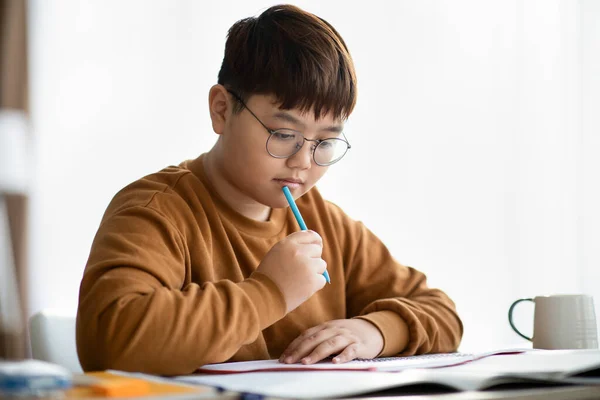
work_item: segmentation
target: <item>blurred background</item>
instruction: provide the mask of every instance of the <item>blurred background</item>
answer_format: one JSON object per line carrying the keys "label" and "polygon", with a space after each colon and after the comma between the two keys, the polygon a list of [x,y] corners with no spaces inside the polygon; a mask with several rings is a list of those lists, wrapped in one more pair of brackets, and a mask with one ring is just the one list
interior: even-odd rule
{"label": "blurred background", "polygon": [[[455,301],[466,328],[461,351],[474,351],[531,346],[509,329],[507,309],[517,298],[560,293],[588,293],[600,303],[600,28],[600,0],[459,0],[455,1],[375,0],[364,2],[306,0],[293,3],[329,21],[343,36],[355,61],[359,82],[358,104],[344,131],[353,148],[320,182],[319,189],[353,218],[361,220],[387,244],[398,261],[426,272],[431,286],[443,288]],[[27,353],[25,322],[33,313],[48,308],[75,315],[79,286],[93,237],[108,203],[119,189],[139,177],[208,151],[215,141],[207,108],[208,89],[216,82],[228,29],[236,20],[257,14],[277,2],[240,0],[221,2],[154,0],[0,0],[0,108],[0,351],[9,356]],[[515,322],[531,335],[533,307],[524,306],[517,313]]]}

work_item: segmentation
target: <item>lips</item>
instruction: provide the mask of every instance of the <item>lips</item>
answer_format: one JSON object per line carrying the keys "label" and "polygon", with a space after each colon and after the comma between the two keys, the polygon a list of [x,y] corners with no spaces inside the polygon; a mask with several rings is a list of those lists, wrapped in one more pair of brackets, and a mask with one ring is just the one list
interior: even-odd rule
{"label": "lips", "polygon": [[297,184],[302,184],[305,182],[301,180],[300,179],[290,178],[277,178],[274,180],[285,182]]}
{"label": "lips", "polygon": [[277,183],[277,184],[281,186],[281,187],[286,186],[291,190],[299,189],[304,183],[302,180],[293,178],[277,178],[273,180]]}

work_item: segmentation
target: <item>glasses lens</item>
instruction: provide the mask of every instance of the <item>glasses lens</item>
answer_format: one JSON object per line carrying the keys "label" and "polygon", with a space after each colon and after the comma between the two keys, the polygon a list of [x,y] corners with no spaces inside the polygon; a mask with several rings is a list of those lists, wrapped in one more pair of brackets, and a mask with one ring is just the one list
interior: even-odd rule
{"label": "glasses lens", "polygon": [[285,129],[281,129],[272,132],[267,142],[267,150],[272,156],[280,158],[288,157],[294,154],[302,147],[303,141],[302,135],[294,131]]}
{"label": "glasses lens", "polygon": [[314,154],[315,162],[320,165],[329,165],[334,163],[340,160],[346,153],[348,149],[348,144],[344,140],[335,138],[331,138],[323,141],[319,143],[315,150]]}

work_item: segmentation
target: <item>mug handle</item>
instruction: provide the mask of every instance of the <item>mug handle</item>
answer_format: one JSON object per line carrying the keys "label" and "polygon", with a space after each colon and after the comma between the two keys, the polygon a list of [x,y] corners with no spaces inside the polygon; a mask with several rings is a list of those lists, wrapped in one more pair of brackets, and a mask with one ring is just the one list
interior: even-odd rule
{"label": "mug handle", "polygon": [[512,329],[520,336],[525,339],[532,342],[532,338],[529,337],[520,332],[515,325],[513,321],[513,311],[516,305],[520,303],[520,302],[529,301],[533,302],[535,301],[531,298],[522,298],[524,299],[515,300],[517,301],[513,302],[509,309],[508,313],[508,317],[509,323]]}

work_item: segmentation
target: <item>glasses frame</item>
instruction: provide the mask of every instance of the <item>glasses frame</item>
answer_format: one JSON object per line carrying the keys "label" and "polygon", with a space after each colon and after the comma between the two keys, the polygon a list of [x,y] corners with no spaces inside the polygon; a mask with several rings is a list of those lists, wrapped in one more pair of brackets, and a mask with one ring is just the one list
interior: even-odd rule
{"label": "glasses frame", "polygon": [[[312,158],[316,165],[321,166],[330,166],[341,160],[346,154],[351,147],[344,133],[342,132],[343,139],[339,138],[313,139],[307,139],[301,132],[291,129],[286,129],[284,130],[294,132],[300,135],[303,140],[302,145],[296,149],[293,153],[287,156],[278,156],[271,153],[268,148],[268,144],[273,134],[281,131],[284,129],[271,129],[267,127],[245,103],[241,98],[241,97],[231,90],[226,90],[258,121],[262,125],[269,134],[269,137],[266,142],[265,147],[268,154],[274,158],[283,159],[290,158],[299,152],[303,147],[305,142],[315,142],[316,144],[312,150]],[[336,140],[344,142],[347,147],[343,154],[335,160],[329,163],[320,163],[316,160],[315,155],[316,150],[320,144],[327,140]]]}

